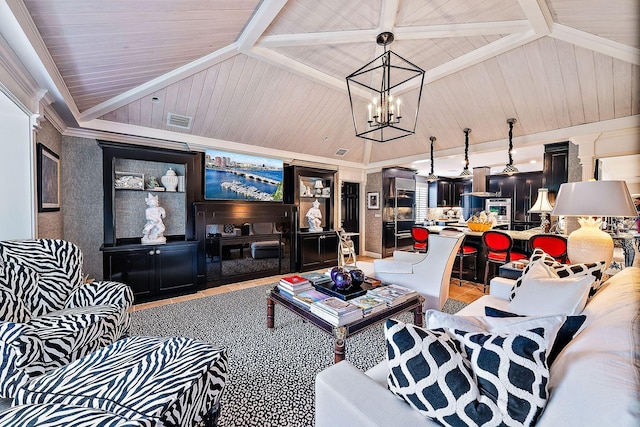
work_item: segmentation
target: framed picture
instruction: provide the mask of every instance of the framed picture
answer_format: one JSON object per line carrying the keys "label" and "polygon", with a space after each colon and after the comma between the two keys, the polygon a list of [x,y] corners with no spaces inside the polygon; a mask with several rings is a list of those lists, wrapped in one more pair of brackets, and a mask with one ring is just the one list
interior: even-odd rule
{"label": "framed picture", "polygon": [[370,209],[379,209],[380,207],[380,200],[379,202],[380,193],[378,192],[371,192],[367,193],[367,208]]}
{"label": "framed picture", "polygon": [[59,156],[42,144],[38,142],[37,147],[37,181],[38,203],[38,212],[51,212],[60,210],[60,161]]}

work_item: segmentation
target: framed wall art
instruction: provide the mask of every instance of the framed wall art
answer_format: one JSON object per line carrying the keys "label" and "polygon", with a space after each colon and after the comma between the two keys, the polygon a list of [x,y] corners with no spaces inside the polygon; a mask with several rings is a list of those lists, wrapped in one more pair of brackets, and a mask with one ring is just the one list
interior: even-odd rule
{"label": "framed wall art", "polygon": [[60,160],[58,155],[42,144],[38,142],[37,147],[37,182],[38,204],[38,212],[51,212],[60,210]]}
{"label": "framed wall art", "polygon": [[370,209],[380,209],[380,193],[378,192],[368,192],[367,195],[367,208]]}

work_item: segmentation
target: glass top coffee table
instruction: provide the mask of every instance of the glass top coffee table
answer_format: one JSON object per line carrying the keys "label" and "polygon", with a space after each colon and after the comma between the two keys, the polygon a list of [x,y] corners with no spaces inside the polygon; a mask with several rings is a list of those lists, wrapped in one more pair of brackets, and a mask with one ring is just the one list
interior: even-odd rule
{"label": "glass top coffee table", "polygon": [[387,319],[398,314],[409,311],[413,311],[414,319],[414,323],[418,326],[422,326],[423,320],[422,306],[424,299],[420,294],[411,299],[397,305],[346,324],[341,326],[336,326],[314,314],[306,307],[296,303],[281,294],[277,286],[275,285],[267,291],[267,328],[274,328],[274,308],[276,303],[287,309],[316,327],[328,334],[334,336],[334,363],[337,363],[345,359],[346,345],[346,339],[351,336],[363,331],[370,327],[383,322]]}

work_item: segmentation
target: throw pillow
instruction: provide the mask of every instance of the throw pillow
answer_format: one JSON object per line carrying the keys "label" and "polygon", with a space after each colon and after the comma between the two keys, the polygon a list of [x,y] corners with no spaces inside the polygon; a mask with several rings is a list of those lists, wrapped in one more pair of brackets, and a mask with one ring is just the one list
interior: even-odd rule
{"label": "throw pillow", "polygon": [[273,233],[273,224],[271,223],[253,223],[251,226],[251,234],[256,235],[274,234]]}
{"label": "throw pillow", "polygon": [[223,228],[223,232],[226,234],[234,234],[235,232],[235,228],[234,224],[224,224]]}
{"label": "throw pillow", "polygon": [[25,323],[29,322],[31,319],[31,315],[29,311],[22,300],[13,293],[13,291],[0,284],[0,299],[1,303],[0,308],[0,321],[4,322]]}
{"label": "throw pillow", "polygon": [[539,260],[552,269],[556,273],[558,277],[567,277],[589,275],[594,277],[589,296],[592,296],[600,287],[602,279],[602,271],[606,265],[604,261],[595,263],[577,264],[564,264],[557,262],[554,258],[547,254],[541,248],[536,248],[531,255],[529,264],[525,268],[521,276],[516,281],[511,292],[510,297],[511,301],[515,296],[524,279],[528,274],[534,262]]}
{"label": "throw pillow", "polygon": [[559,278],[541,259],[533,263],[527,277],[524,278],[515,296],[509,304],[509,310],[520,315],[539,316],[544,316],[560,314],[573,315],[580,314],[584,308],[593,282],[596,279],[592,276],[586,276]]}
{"label": "throw pillow", "polygon": [[[533,425],[542,411],[548,398],[547,387],[549,372],[545,362],[545,349],[544,330],[540,328],[509,335],[478,333],[461,331],[429,330],[390,319],[385,326],[389,371],[388,384],[390,390],[426,416],[431,417],[448,426],[485,425]],[[466,357],[460,350],[463,346],[470,357]]]}
{"label": "throw pillow", "polygon": [[[550,351],[548,353],[547,362],[549,367],[551,367],[556,358],[576,335],[586,320],[586,315],[578,315],[576,316],[567,316],[566,320],[559,329]],[[501,310],[487,306],[485,308],[485,315],[489,317],[505,318],[518,317],[523,317],[520,315]]]}

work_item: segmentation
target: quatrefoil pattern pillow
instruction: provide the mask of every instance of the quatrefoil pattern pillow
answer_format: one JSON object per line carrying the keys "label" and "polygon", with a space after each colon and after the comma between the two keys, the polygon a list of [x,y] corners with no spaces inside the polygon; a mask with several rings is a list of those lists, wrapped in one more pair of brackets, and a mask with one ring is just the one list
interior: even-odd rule
{"label": "quatrefoil pattern pillow", "polygon": [[533,425],[542,411],[548,398],[547,388],[549,373],[545,360],[546,348],[543,327],[512,334],[498,334],[460,331],[429,330],[390,319],[386,323],[385,332],[389,370],[388,385],[390,390],[424,415],[435,419],[448,426],[491,425]]}
{"label": "quatrefoil pattern pillow", "polygon": [[541,258],[544,264],[548,266],[561,278],[576,277],[588,275],[593,275],[595,279],[591,286],[590,297],[600,288],[602,277],[602,271],[606,265],[604,261],[594,263],[572,264],[563,264],[558,262],[552,257],[539,248],[537,248],[533,251],[528,264],[523,271],[522,275],[517,279],[510,293],[510,299],[512,301],[522,283],[523,278],[527,275],[533,263]]}

